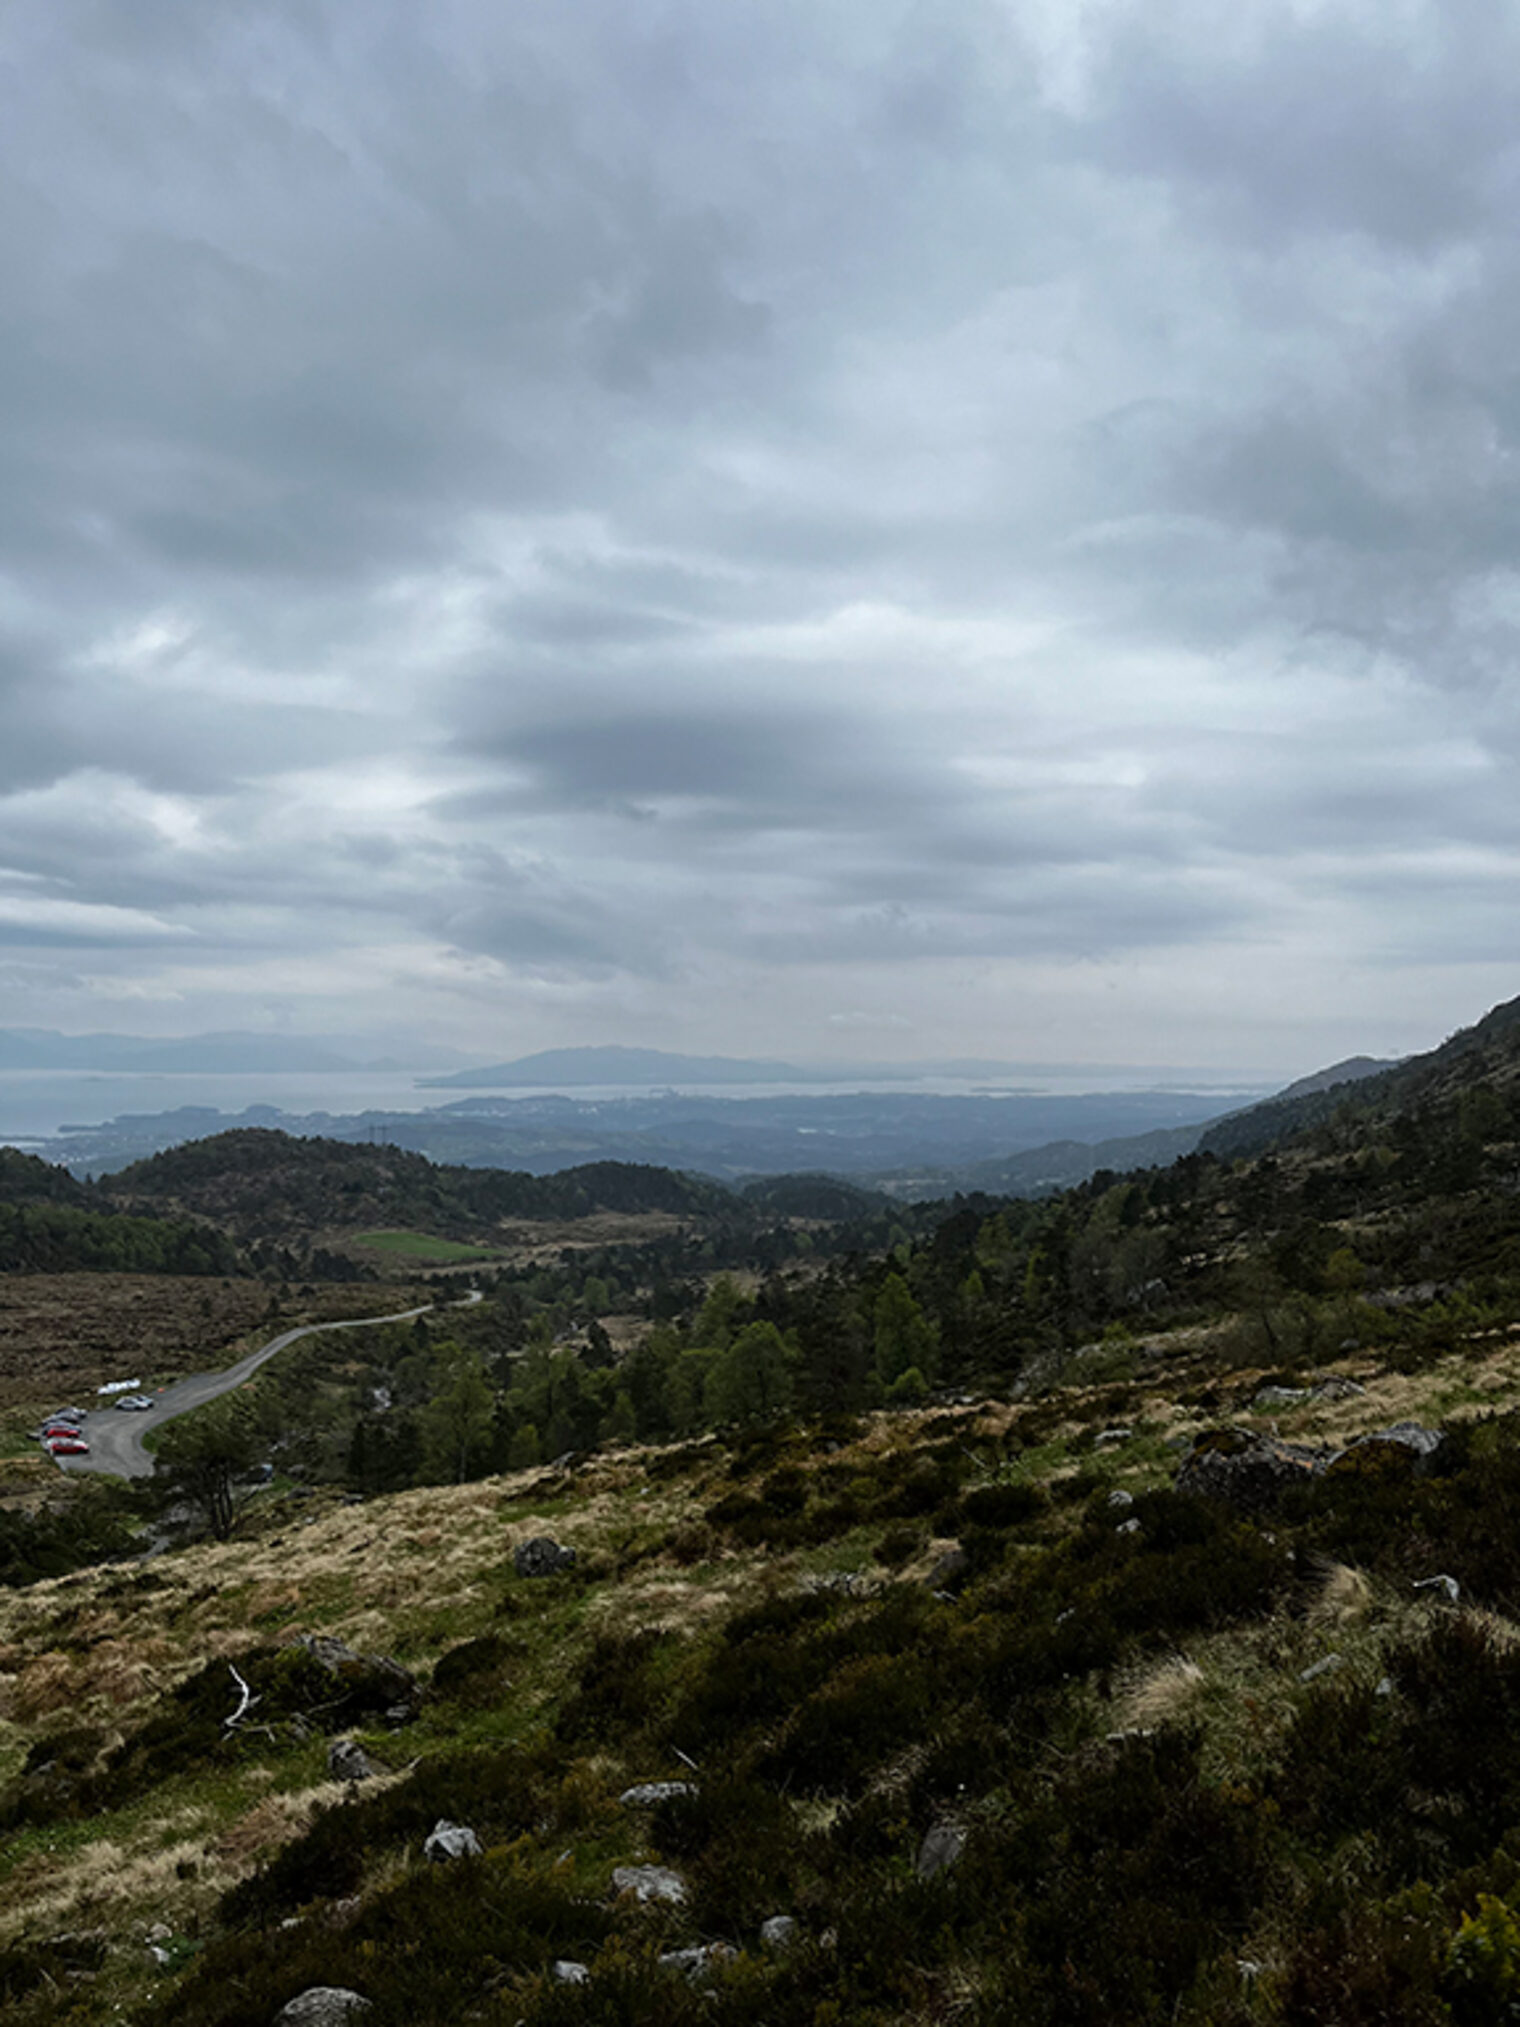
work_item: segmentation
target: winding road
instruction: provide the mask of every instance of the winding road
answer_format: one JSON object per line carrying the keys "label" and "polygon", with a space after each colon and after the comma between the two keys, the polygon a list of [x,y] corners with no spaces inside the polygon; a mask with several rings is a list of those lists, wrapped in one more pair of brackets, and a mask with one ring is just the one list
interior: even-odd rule
{"label": "winding road", "polygon": [[[167,1386],[156,1396],[153,1409],[134,1412],[107,1406],[88,1412],[82,1431],[91,1448],[88,1456],[55,1458],[62,1469],[80,1472],[99,1472],[126,1478],[151,1477],[155,1461],[142,1440],[152,1430],[241,1386],[261,1365],[297,1340],[322,1331],[345,1330],[408,1321],[439,1307],[430,1303],[389,1315],[360,1317],[295,1327],[220,1372],[192,1375]],[[478,1289],[451,1306],[468,1306],[483,1299]]]}

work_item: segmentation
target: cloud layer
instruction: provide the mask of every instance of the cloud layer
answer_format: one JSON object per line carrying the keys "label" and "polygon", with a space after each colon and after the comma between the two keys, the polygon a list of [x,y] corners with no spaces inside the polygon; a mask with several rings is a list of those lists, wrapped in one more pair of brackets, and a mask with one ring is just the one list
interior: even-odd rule
{"label": "cloud layer", "polygon": [[171,1031],[237,1025],[404,1029],[497,1054],[602,1039],[729,1053],[1044,1056],[1301,1070],[1345,1052],[1417,1047],[1518,989],[1520,396],[1511,339],[1520,302],[1520,20],[1473,0],[1244,0],[1229,22],[1189,0],[743,7],[367,0],[16,0],[0,29],[0,239],[8,282],[0,363],[0,973],[8,1022]]}

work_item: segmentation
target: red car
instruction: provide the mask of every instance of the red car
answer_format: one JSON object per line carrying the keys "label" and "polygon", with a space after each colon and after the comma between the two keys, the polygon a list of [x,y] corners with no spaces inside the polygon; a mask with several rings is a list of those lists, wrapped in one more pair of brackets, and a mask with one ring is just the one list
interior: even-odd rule
{"label": "red car", "polygon": [[45,1446],[53,1456],[89,1454],[90,1445],[73,1431],[67,1434],[45,1438]]}

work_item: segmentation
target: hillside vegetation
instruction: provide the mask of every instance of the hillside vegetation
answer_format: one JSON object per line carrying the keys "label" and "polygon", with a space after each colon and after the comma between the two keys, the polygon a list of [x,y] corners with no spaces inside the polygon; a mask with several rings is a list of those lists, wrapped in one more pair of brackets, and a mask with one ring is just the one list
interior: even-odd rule
{"label": "hillside vegetation", "polygon": [[[362,1994],[370,2027],[716,2022],[716,2027],[1163,2027],[1473,2027],[1520,2016],[1520,1028],[1504,1009],[1430,1057],[1365,1080],[1247,1159],[1205,1152],[1036,1203],[971,1197],[918,1213],[821,1195],[713,1212],[639,1238],[508,1259],[473,1308],[301,1342],[205,1427],[272,1461],[273,1483],[243,1485],[230,1540],[193,1541],[145,1564],[89,1564],[159,1513],[95,1486],[12,1528],[17,1569],[75,1569],[0,1591],[0,1988],[16,2020],[261,2027],[316,1985]],[[456,1183],[423,1163],[360,1228],[442,1229],[402,1202]],[[155,1202],[204,1216],[226,1167],[170,1171]],[[642,1904],[617,1869],[653,1864],[676,1876],[668,1898]],[[473,1855],[430,1860],[423,1846],[441,1819],[473,1832]],[[259,1142],[273,1174],[308,1158]]]}

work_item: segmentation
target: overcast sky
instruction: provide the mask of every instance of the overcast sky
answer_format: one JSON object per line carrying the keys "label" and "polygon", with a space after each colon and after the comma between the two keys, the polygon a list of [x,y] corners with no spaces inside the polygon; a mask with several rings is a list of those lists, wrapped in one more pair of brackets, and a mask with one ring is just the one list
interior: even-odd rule
{"label": "overcast sky", "polygon": [[0,12],[0,1024],[169,1034],[232,1026],[409,1033],[497,1055],[591,1041],[815,1059],[992,1056],[1300,1072],[1352,1052],[1423,1048],[1520,989],[1520,10],[1509,0],[932,0],[8,0]]}

